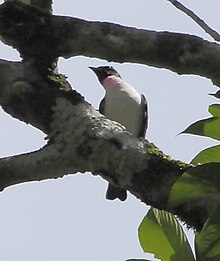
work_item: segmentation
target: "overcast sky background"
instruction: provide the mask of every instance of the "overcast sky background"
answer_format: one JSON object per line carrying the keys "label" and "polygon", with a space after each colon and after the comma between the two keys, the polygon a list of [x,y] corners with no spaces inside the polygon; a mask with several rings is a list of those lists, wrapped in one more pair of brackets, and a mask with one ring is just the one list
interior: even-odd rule
{"label": "overcast sky background", "polygon": [[[116,201],[112,202],[105,199],[106,182],[100,178],[87,174],[70,175],[61,179],[28,183],[10,187],[0,194],[1,213],[0,218],[0,252],[1,260],[10,261],[28,261],[51,260],[55,261],[90,260],[121,261],[131,258],[150,258],[142,251],[137,238],[137,229],[148,208],[133,196],[129,195],[129,199],[123,203]],[[211,139],[187,135],[177,135],[192,122],[210,116],[207,111],[209,105],[219,101],[208,95],[218,89],[207,79],[191,75],[180,76],[167,70],[129,63],[121,64],[111,63],[119,72],[125,80],[133,85],[137,90],[145,95],[148,101],[150,118],[147,138],[165,152],[174,158],[189,162],[200,150],[217,143]],[[176,9],[167,0],[156,0],[123,1],[111,0],[110,2],[97,0],[89,1],[84,0],[71,2],[67,0],[59,1],[54,0],[54,13],[58,15],[67,15],[90,20],[107,21],[135,27],[161,31],[171,31],[194,34],[208,40],[212,39],[188,17]],[[15,119],[0,110],[0,157],[32,151],[41,148],[45,143],[44,139],[45,135],[36,129]],[[80,56],[66,60],[61,58],[59,62],[60,72],[65,73],[72,86],[79,91],[96,109],[104,93],[94,74],[89,70],[88,66],[108,65],[107,61]],[[212,27],[220,32],[219,16],[220,2],[215,0],[206,1],[196,0],[181,1],[196,13]],[[17,52],[1,43],[0,48],[0,59],[19,60]]]}

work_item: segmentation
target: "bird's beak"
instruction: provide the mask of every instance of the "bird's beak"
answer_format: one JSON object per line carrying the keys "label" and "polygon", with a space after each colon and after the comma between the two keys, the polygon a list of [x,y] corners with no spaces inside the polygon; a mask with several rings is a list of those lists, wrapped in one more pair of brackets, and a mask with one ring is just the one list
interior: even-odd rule
{"label": "bird's beak", "polygon": [[88,68],[95,72],[97,72],[97,69],[99,68],[94,67],[90,67]]}
{"label": "bird's beak", "polygon": [[100,71],[100,69],[96,67],[89,67],[89,69],[90,69],[95,73],[97,77],[99,77]]}

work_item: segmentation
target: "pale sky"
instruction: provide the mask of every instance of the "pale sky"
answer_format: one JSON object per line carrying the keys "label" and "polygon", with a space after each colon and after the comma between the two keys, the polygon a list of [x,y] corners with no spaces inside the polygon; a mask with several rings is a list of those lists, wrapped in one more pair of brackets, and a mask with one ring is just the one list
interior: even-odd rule
{"label": "pale sky", "polygon": [[[149,258],[149,255],[144,254],[138,242],[137,235],[137,229],[148,208],[133,196],[129,194],[129,199],[123,203],[116,201],[112,202],[105,199],[106,181],[87,173],[67,176],[61,179],[27,183],[18,185],[8,188],[0,194],[1,213],[0,218],[0,246],[1,260],[10,261],[37,261],[42,260],[65,261],[103,260],[108,261],[121,261],[131,258]],[[218,101],[207,94],[216,92],[217,88],[211,84],[211,81],[201,77],[189,75],[180,76],[167,70],[134,64],[121,64],[111,63],[119,72],[124,79],[146,96],[149,106],[150,121],[147,136],[148,140],[156,145],[163,151],[174,158],[189,162],[200,150],[217,143],[210,139],[187,135],[177,135],[192,122],[209,116],[207,110],[209,105]],[[84,0],[71,2],[67,0],[59,1],[54,0],[54,12],[58,15],[67,15],[90,20],[109,21],[135,27],[161,31],[171,31],[194,34],[208,40],[212,40],[203,30],[185,15],[176,9],[167,0],[113,1],[107,2],[98,0],[88,1]],[[44,135],[39,131],[13,118],[0,110],[0,157],[7,156],[35,150],[45,145]],[[80,56],[66,60],[60,59],[60,71],[66,75],[73,87],[79,91],[96,109],[104,93],[94,74],[89,70],[88,66],[108,65],[107,61]],[[212,27],[220,33],[219,15],[220,5],[219,1],[196,1],[186,0],[181,2],[189,7]],[[1,44],[0,49],[1,59],[19,60],[17,52]]]}

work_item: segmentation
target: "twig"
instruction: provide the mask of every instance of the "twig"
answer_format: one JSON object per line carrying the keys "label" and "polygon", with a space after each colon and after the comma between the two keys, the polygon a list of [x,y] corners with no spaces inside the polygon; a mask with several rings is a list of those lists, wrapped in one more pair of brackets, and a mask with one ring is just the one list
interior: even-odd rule
{"label": "twig", "polygon": [[179,2],[175,0],[166,0],[168,1],[174,5],[177,8],[183,12],[196,22],[199,26],[215,40],[218,41],[220,41],[220,34],[211,28],[199,17],[193,12],[189,9]]}

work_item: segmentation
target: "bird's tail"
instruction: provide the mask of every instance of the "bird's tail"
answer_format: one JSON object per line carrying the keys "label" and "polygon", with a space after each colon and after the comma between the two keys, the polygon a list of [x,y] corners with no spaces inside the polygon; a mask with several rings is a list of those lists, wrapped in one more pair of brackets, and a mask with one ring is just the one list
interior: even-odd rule
{"label": "bird's tail", "polygon": [[106,199],[111,200],[117,199],[117,198],[122,201],[125,201],[127,198],[127,194],[126,190],[118,187],[112,186],[114,185],[109,184],[106,192]]}

